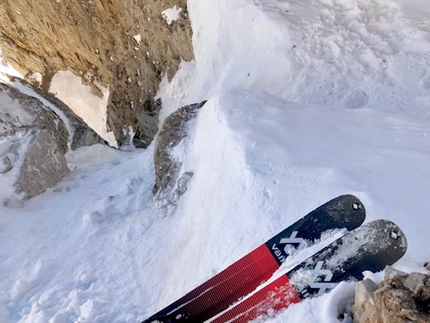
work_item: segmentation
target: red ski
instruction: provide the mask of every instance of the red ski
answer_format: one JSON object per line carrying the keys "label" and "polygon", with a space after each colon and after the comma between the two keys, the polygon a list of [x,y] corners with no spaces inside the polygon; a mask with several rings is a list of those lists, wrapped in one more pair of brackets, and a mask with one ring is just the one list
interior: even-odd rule
{"label": "red ski", "polygon": [[350,195],[344,195],[334,199],[319,207],[272,238],[212,278],[173,303],[141,323],[159,322],[164,323],[173,322],[177,323],[184,322],[203,322],[223,311],[239,299],[247,295],[261,284],[269,279],[287,257],[292,248],[298,248],[320,239],[323,232],[334,229],[344,229],[351,230],[362,224],[365,218],[365,211],[364,207],[357,197]]}

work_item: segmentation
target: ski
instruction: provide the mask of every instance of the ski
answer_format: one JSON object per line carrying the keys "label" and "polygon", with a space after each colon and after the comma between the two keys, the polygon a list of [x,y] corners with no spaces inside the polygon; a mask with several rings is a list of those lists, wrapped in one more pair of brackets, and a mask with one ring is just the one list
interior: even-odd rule
{"label": "ski", "polygon": [[320,239],[323,232],[334,229],[343,229],[352,230],[363,224],[365,217],[365,208],[359,199],[352,195],[343,195],[333,199],[317,208],[234,263],[218,274],[173,303],[141,323],[203,322],[226,309],[239,299],[247,295],[261,284],[269,279],[294,249],[301,248]]}
{"label": "ski", "polygon": [[247,323],[263,315],[267,315],[270,311],[283,309],[306,298],[319,296],[329,291],[342,281],[359,280],[363,278],[363,271],[379,272],[388,265],[392,265],[403,256],[407,248],[407,241],[401,230],[392,222],[385,220],[378,220],[366,224],[355,230],[346,234],[335,241],[263,288],[252,294],[239,303],[207,322],[216,323]]}

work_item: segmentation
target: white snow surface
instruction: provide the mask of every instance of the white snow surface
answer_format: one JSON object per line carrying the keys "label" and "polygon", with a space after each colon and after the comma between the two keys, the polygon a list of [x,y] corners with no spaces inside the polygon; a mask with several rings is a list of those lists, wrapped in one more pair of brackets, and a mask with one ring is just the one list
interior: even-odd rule
{"label": "white snow surface", "polygon": [[22,78],[22,75],[16,70],[11,66],[11,64],[6,61],[5,60],[4,55],[2,50],[0,48],[0,69],[2,72],[12,76]]}
{"label": "white snow surface", "polygon": [[[363,202],[367,211],[367,222],[384,217],[399,225],[408,238],[408,252],[394,267],[402,270],[427,272],[422,265],[430,259],[428,240],[430,221],[427,207],[430,188],[430,94],[430,30],[429,11],[424,0],[289,0],[187,0],[192,25],[195,61],[182,64],[181,69],[170,83],[164,78],[159,94],[163,101],[162,119],[182,105],[209,99],[191,125],[189,139],[174,152],[184,157],[183,170],[194,172],[187,191],[180,199],[175,213],[169,216],[151,207],[151,190],[154,182],[153,149],[122,152],[98,145],[82,148],[67,155],[73,172],[54,188],[28,201],[21,209],[0,208],[0,322],[38,323],[93,322],[139,322],[174,301],[322,203],[341,194],[356,194]],[[339,311],[353,293],[354,283],[346,281],[324,296],[302,302],[257,322],[278,323],[284,322],[325,323],[338,322]],[[281,269],[286,270],[339,235],[332,232],[322,242],[290,259]],[[381,280],[381,274],[366,273],[366,277]]]}
{"label": "white snow surface", "polygon": [[[89,126],[112,146],[114,147],[118,147],[116,140],[112,131],[108,131],[106,123],[107,117],[107,106],[109,95],[109,89],[96,82],[95,83],[98,88],[102,93],[102,97],[97,96],[92,90],[90,86],[82,84],[81,78],[68,71],[59,71],[53,76],[50,87],[49,92],[54,94],[58,98],[68,105],[75,113],[83,119],[85,123]],[[91,75],[86,74],[86,79],[91,79]]]}
{"label": "white snow surface", "polygon": [[181,7],[177,8],[176,4],[173,8],[170,8],[165,10],[161,12],[162,16],[166,21],[168,25],[171,25],[172,23],[180,18],[180,14],[182,10],[182,8]]}

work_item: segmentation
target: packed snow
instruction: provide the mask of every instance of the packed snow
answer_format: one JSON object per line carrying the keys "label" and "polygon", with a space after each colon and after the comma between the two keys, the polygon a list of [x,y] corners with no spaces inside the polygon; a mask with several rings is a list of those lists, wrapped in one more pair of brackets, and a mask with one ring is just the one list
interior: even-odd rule
{"label": "packed snow", "polygon": [[177,8],[176,4],[173,8],[171,8],[167,9],[161,12],[162,16],[166,21],[168,25],[171,25],[172,23],[180,18],[180,14],[182,10],[182,8]]}
{"label": "packed snow", "polygon": [[[49,92],[53,94],[60,99],[66,104],[92,128],[97,134],[108,142],[112,147],[117,147],[117,143],[112,131],[108,131],[106,123],[107,119],[107,104],[109,96],[109,89],[96,82],[93,82],[103,96],[98,96],[89,85],[82,84],[81,78],[68,71],[58,71],[53,77]],[[85,76],[87,80],[91,80],[92,78],[91,74],[86,74]]]}
{"label": "packed snow", "polygon": [[[162,119],[182,105],[209,100],[192,123],[187,141],[177,153],[184,157],[183,170],[194,172],[187,191],[179,201],[176,211],[171,215],[152,207],[151,192],[154,181],[153,148],[124,152],[99,145],[78,149],[67,156],[72,173],[54,188],[28,201],[19,210],[0,206],[0,322],[38,323],[93,322],[139,322],[174,301],[322,203],[341,194],[356,194],[368,210],[366,222],[381,218],[389,219],[401,227],[408,239],[408,252],[395,266],[399,270],[427,272],[422,265],[430,259],[428,232],[430,225],[427,206],[430,187],[430,91],[430,11],[424,0],[252,0],[188,0],[188,10],[193,30],[194,62],[183,62],[173,81],[163,80],[158,95],[163,101]],[[327,294],[292,306],[258,322],[271,323],[292,322],[315,323],[338,322],[344,305],[354,292],[354,282],[344,282]],[[318,244],[299,253],[280,269],[286,270],[340,235],[334,231]],[[104,117],[103,106],[87,113],[89,123],[98,124]],[[83,92],[60,85],[66,97]],[[380,281],[381,273],[366,273],[366,277]]]}

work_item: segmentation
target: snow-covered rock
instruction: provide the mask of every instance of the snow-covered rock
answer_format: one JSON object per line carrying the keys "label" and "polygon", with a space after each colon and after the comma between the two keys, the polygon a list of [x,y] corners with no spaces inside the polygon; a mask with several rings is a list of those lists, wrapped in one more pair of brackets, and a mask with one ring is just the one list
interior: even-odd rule
{"label": "snow-covered rock", "polygon": [[[17,207],[22,205],[22,201],[43,193],[46,189],[55,185],[66,175],[70,172],[64,155],[70,149],[75,149],[87,145],[105,142],[100,137],[80,120],[65,104],[22,81],[11,79],[10,84],[0,83],[0,178],[6,189],[2,191],[1,199],[5,206]],[[3,81],[8,80],[6,76],[2,75]]]}
{"label": "snow-covered rock", "polygon": [[23,80],[15,79],[15,85],[18,85],[18,89],[31,96],[34,96],[40,100],[41,100],[42,104],[46,105],[60,115],[63,121],[66,125],[69,133],[69,141],[71,150],[75,150],[81,147],[93,145],[98,143],[102,144],[106,144],[108,143],[91,128],[67,105],[58,98],[43,91],[36,87],[35,87]]}
{"label": "snow-covered rock", "polygon": [[183,140],[188,136],[189,122],[196,117],[199,109],[204,105],[206,101],[202,102],[185,106],[179,109],[166,118],[156,142],[154,154],[154,160],[156,175],[156,181],[153,190],[153,202],[156,207],[166,207],[174,208],[180,196],[186,191],[188,182],[194,174],[189,170],[182,170],[184,156],[177,153],[177,148],[180,144],[184,144]]}
{"label": "snow-covered rock", "polygon": [[4,84],[0,84],[0,112],[2,123],[0,130],[2,170],[2,181],[6,179],[15,188],[15,195],[5,197],[3,203],[11,207],[16,199],[27,199],[37,195],[54,185],[69,172],[64,154],[67,150],[68,133],[64,123],[53,111],[47,108],[38,100],[23,94],[9,86]]}

